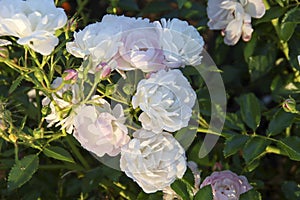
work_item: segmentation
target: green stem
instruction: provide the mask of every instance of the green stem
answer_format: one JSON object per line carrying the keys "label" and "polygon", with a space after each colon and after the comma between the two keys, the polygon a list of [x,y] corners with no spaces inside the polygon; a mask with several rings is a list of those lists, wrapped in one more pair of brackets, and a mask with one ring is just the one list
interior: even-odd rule
{"label": "green stem", "polygon": [[99,89],[97,89],[97,93],[98,92],[102,95],[106,97],[111,99],[112,100],[123,104],[128,105],[128,102],[124,101],[120,99],[117,99],[109,95],[105,95],[105,93]]}
{"label": "green stem", "polygon": [[76,165],[69,165],[65,164],[67,165],[41,165],[40,164],[39,169],[44,170],[59,170],[63,169],[72,170],[82,171],[85,169],[80,166]]}
{"label": "green stem", "polygon": [[207,133],[210,134],[218,136],[224,136],[222,134],[212,131],[212,130],[200,128],[198,126],[197,132]]}
{"label": "green stem", "polygon": [[18,147],[17,142],[14,142],[14,149],[15,157],[15,161],[16,163],[19,162],[18,153]]}
{"label": "green stem", "polygon": [[82,156],[78,149],[71,140],[70,137],[72,137],[68,135],[66,138],[66,139],[68,143],[71,148],[71,149],[76,156],[79,160],[85,169],[90,169],[90,167],[88,163],[89,162],[86,162],[85,158]]}
{"label": "green stem", "polygon": [[99,83],[95,81],[93,84],[92,88],[91,88],[89,93],[85,98],[84,102],[87,102],[91,97],[94,93],[97,87],[98,84]]}
{"label": "green stem", "polygon": [[23,72],[32,72],[33,70],[26,68],[20,66],[10,60],[8,60],[4,61],[5,64],[11,68],[15,70],[17,69]]}
{"label": "green stem", "polygon": [[280,155],[288,156],[288,154],[280,149],[273,146],[267,146],[266,150],[264,151],[267,153],[272,153]]}
{"label": "green stem", "polygon": [[[284,40],[280,40],[281,49],[288,61],[290,60],[289,53],[288,43],[283,41]],[[276,18],[272,20],[271,21],[271,22],[275,30],[278,37],[279,39],[280,37],[280,33],[279,20],[280,19]],[[267,0],[263,0],[263,2],[266,8],[266,10],[270,9],[271,6],[270,5],[268,1]]]}

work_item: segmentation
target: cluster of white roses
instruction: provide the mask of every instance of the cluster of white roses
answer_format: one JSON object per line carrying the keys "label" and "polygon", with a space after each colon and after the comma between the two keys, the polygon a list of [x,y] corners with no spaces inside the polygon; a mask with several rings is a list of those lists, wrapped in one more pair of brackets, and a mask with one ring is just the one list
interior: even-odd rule
{"label": "cluster of white roses", "polygon": [[[183,176],[187,167],[185,151],[178,141],[173,137],[172,133],[188,126],[196,99],[196,94],[186,78],[178,68],[188,65],[195,66],[201,64],[201,53],[203,49],[204,42],[197,30],[186,22],[176,19],[151,22],[147,19],[111,15],[107,15],[99,22],[89,25],[82,30],[74,33],[74,41],[66,43],[66,50],[73,56],[84,59],[83,63],[78,70],[70,69],[66,70],[62,77],[56,77],[51,86],[53,91],[51,95],[44,98],[42,104],[47,111],[45,118],[49,126],[59,126],[68,133],[72,134],[84,148],[99,157],[120,155],[120,169],[140,185],[145,192],[150,193],[163,189],[167,190],[174,180]],[[64,27],[67,21],[67,16],[61,8],[56,8],[52,0],[0,0],[0,36],[12,36],[18,38],[17,43],[26,46],[43,55],[49,55],[53,52],[59,41],[55,34],[56,30]],[[235,44],[241,36],[247,41],[252,37],[251,17],[261,17],[266,10],[259,0],[228,0],[224,1],[216,0],[209,0],[208,7],[209,25],[211,29],[222,29],[225,35],[225,44]],[[99,95],[94,95],[98,83],[116,71],[126,78],[126,71],[139,70],[143,72],[146,78],[139,81],[135,93],[131,99],[132,108],[142,110],[138,119],[142,127],[130,135],[126,125],[126,117],[122,104],[117,104],[112,108],[108,101]],[[222,172],[222,174],[213,174],[202,183],[201,187],[208,184],[212,185],[215,199],[238,199],[239,195],[252,188],[245,179],[229,172]],[[195,184],[198,189],[200,182],[200,173],[195,171]],[[0,46],[12,45],[10,41],[0,39]],[[0,130],[3,126],[2,119],[0,120]]]}
{"label": "cluster of white roses", "polygon": [[[78,71],[72,70],[66,71],[63,76],[56,78],[52,84],[52,88],[56,91],[49,97],[44,98],[42,103],[44,107],[48,107],[50,112],[45,118],[48,123],[48,127],[55,125],[60,126],[73,135],[83,147],[99,157],[106,155],[111,156],[116,156],[120,154],[120,169],[140,185],[146,193],[162,190],[173,182],[184,175],[187,166],[186,162],[185,151],[178,141],[173,137],[172,133],[188,126],[196,99],[196,94],[186,78],[178,68],[188,65],[199,65],[201,61],[201,54],[204,43],[202,38],[195,28],[184,21],[176,19],[151,22],[147,19],[124,17],[126,16],[105,15],[101,21],[90,25],[79,31],[74,33],[74,41],[66,43],[67,51],[77,57],[89,62],[87,72],[83,72],[85,65],[83,64]],[[145,76],[138,84],[131,101],[133,109],[139,108],[142,112],[138,117],[142,127],[130,135],[126,125],[126,117],[121,104],[117,104],[112,108],[108,101],[97,94],[93,95],[94,91],[84,92],[85,90],[79,82],[87,82],[100,81],[111,75],[113,71],[119,72],[126,77],[126,71],[139,70],[143,72]]]}
{"label": "cluster of white roses", "polygon": [[251,17],[256,18],[261,18],[265,13],[265,7],[262,0],[208,0],[207,14],[210,19],[208,23],[209,28],[213,30],[222,30],[222,34],[225,36],[224,41],[227,45],[235,45],[239,40],[241,36],[244,41],[250,41],[253,31],[251,23]]}

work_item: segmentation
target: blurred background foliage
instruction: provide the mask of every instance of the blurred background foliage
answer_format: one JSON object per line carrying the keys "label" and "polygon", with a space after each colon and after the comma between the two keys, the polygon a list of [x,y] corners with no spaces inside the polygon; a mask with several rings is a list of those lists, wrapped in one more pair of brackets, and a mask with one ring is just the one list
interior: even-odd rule
{"label": "blurred background foliage", "polygon": [[[258,20],[254,19],[252,23],[254,31],[251,41],[247,43],[240,41],[236,46],[228,46],[224,44],[222,35],[217,31],[210,31],[206,25],[208,21],[206,13],[207,1],[203,0],[73,0],[56,0],[57,5],[63,7],[68,15],[77,19],[76,30],[82,29],[87,25],[101,20],[102,16],[108,13],[136,17],[146,17],[156,21],[162,18],[179,18],[187,21],[198,29],[205,41],[205,48],[221,71],[227,94],[228,103],[226,121],[222,135],[217,144],[209,155],[202,159],[198,159],[198,152],[205,134],[200,132],[187,152],[188,159],[196,162],[202,172],[201,176],[202,180],[214,170],[227,169],[246,176],[255,189],[261,193],[262,199],[271,200],[300,200],[300,123],[298,111],[300,107],[298,105],[300,93],[300,67],[297,61],[297,57],[300,53],[300,15],[299,2],[294,0],[266,0],[267,11],[264,17]],[[38,94],[32,101],[26,94],[33,85],[19,78],[19,74],[8,68],[0,65],[0,112],[7,118],[12,118],[15,127],[21,127],[13,131],[26,134],[42,143],[49,142],[54,149],[49,149],[35,157],[28,157],[28,162],[26,166],[33,170],[31,179],[27,182],[28,177],[22,177],[26,183],[15,186],[10,186],[18,189],[7,188],[8,175],[13,165],[16,169],[21,166],[15,166],[15,154],[16,144],[0,139],[0,199],[87,199],[91,200],[102,199],[162,199],[162,191],[147,196],[134,182],[121,172],[110,168],[102,164],[80,146],[71,136],[63,137],[58,136],[50,141],[44,138],[52,133],[44,128],[36,128],[43,114],[39,112],[41,105],[41,98]],[[209,113],[210,107],[208,91],[205,86],[193,85],[197,90],[201,112],[204,121],[209,121]],[[35,156],[36,150],[20,143],[18,147],[18,157],[21,159],[31,154]],[[62,58],[56,70],[58,74],[70,67],[67,61]],[[189,169],[184,178],[189,184],[193,186],[193,178]],[[11,52],[11,57],[18,58],[22,55],[22,50]],[[64,157],[57,159],[51,152],[60,151]],[[195,83],[201,83],[201,77],[195,76]],[[68,37],[73,37],[71,32]],[[58,150],[54,147],[63,149]]]}

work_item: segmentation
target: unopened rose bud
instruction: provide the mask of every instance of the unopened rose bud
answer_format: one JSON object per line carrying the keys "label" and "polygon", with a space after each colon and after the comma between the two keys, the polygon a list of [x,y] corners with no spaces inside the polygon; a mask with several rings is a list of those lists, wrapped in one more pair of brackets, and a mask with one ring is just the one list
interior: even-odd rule
{"label": "unopened rose bud", "polygon": [[221,171],[223,167],[222,163],[220,162],[216,162],[213,167],[213,171],[217,171],[215,170]]}
{"label": "unopened rose bud", "polygon": [[3,62],[9,58],[9,52],[7,48],[5,47],[0,47],[0,62]]}
{"label": "unopened rose bud", "polygon": [[48,107],[50,106],[46,106],[42,108],[41,111],[42,115],[45,116],[46,116],[51,113],[51,109]]}
{"label": "unopened rose bud", "polygon": [[4,121],[0,119],[0,131],[4,131],[6,129],[5,122]]}
{"label": "unopened rose bud", "polygon": [[38,80],[39,82],[43,82],[44,78],[44,77],[43,73],[39,70],[35,70],[37,71],[34,71],[34,75]]}
{"label": "unopened rose bud", "polygon": [[72,69],[68,69],[64,71],[63,75],[63,79],[66,81],[72,80],[76,81],[78,77],[78,72],[76,70]]}
{"label": "unopened rose bud", "polygon": [[15,143],[17,140],[18,139],[16,135],[12,134],[11,135],[10,133],[9,138],[11,141],[11,142]]}
{"label": "unopened rose bud", "polygon": [[67,91],[62,94],[62,96],[63,100],[67,102],[72,102],[73,96],[73,95],[72,91],[68,91],[70,90]]}
{"label": "unopened rose bud", "polygon": [[33,130],[33,135],[35,139],[38,139],[43,138],[44,134],[44,128],[38,128]]}
{"label": "unopened rose bud", "polygon": [[77,24],[77,19],[76,19],[72,17],[72,18],[68,20],[67,25],[67,30],[73,32],[77,29],[78,23]]}
{"label": "unopened rose bud", "polygon": [[282,104],[282,109],[283,107],[284,111],[292,113],[296,113],[298,112],[296,108],[296,102],[293,98],[289,97],[291,98],[285,100]]}
{"label": "unopened rose bud", "polygon": [[101,62],[96,68],[96,71],[101,71],[100,76],[101,78],[105,78],[110,75],[111,71],[111,69],[109,65],[105,62]]}

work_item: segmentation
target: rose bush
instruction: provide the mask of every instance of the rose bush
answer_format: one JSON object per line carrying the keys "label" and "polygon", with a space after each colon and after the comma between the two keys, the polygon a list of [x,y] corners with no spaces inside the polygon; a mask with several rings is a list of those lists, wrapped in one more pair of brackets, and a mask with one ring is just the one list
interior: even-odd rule
{"label": "rose bush", "polygon": [[176,178],[182,178],[186,170],[186,159],[184,150],[178,142],[170,133],[162,132],[158,134],[142,129],[140,129],[133,133],[133,139],[130,140],[129,143],[122,147],[121,152],[120,166],[122,171],[128,176],[138,183],[141,188],[147,193],[152,193],[159,190],[162,190],[174,182]]}
{"label": "rose bush", "polygon": [[[272,199],[277,200],[297,200],[299,196],[299,163],[300,159],[299,97],[299,2],[294,0],[286,1],[254,0],[198,1],[190,0],[166,1],[142,1],[42,0],[0,0],[0,199],[161,199],[174,198],[192,200],[211,200],[218,198],[248,200]],[[222,35],[210,29],[221,30]],[[229,170],[244,175],[239,176]],[[200,106],[195,110],[193,105]]]}
{"label": "rose bush", "polygon": [[169,71],[161,70],[156,73],[151,74],[149,78],[141,80],[138,84],[136,94],[132,98],[133,109],[139,107],[143,111],[140,115],[138,120],[142,122],[143,129],[151,130],[158,133],[164,130],[173,132],[187,126],[191,116],[193,107],[197,96],[187,80],[179,70],[174,69]]}

